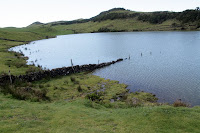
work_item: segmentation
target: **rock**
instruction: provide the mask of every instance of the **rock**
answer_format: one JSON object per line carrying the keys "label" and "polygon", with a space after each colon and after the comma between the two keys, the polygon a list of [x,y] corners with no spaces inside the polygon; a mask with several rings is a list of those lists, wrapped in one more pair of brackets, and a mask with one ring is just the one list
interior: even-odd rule
{"label": "rock", "polygon": [[[35,72],[24,75],[17,76],[11,75],[12,80],[15,81],[15,80],[26,81],[30,82],[40,80],[43,78],[48,77],[53,77],[51,78],[58,76],[68,75],[73,73],[77,73],[87,71],[92,71],[96,69],[111,65],[112,64],[114,64],[120,61],[123,61],[123,59],[118,59],[118,60],[105,63],[97,64],[82,65],[80,66],[78,65],[73,67],[66,67],[60,68],[49,70],[45,70],[42,72]],[[0,83],[2,84],[10,81],[10,79],[9,75],[4,75],[0,77]]]}

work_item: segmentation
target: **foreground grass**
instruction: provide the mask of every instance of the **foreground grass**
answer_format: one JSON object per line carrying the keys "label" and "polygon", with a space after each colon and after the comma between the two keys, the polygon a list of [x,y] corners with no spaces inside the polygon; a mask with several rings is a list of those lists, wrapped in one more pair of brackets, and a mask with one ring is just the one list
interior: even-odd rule
{"label": "foreground grass", "polygon": [[200,131],[199,125],[200,123],[200,107],[188,108],[176,108],[169,106],[142,107],[134,108],[121,109],[105,108],[104,106],[98,105],[98,109],[92,108],[90,101],[81,99],[82,100],[77,99],[76,101],[60,101],[49,103],[34,103],[26,101],[21,101],[13,99],[7,96],[0,95],[0,132],[70,132],[135,132],[142,133],[167,132],[177,132],[175,133],[191,132],[196,133]]}
{"label": "foreground grass", "polygon": [[152,94],[143,92],[139,92],[131,93],[126,89],[127,85],[123,84],[119,84],[119,81],[114,81],[106,80],[97,76],[92,75],[89,73],[79,73],[71,75],[54,78],[46,78],[42,80],[33,82],[32,83],[28,82],[24,82],[16,81],[16,84],[11,85],[4,83],[4,85],[0,86],[0,92],[7,94],[11,94],[15,98],[20,100],[41,101],[45,100],[48,101],[70,101],[82,98],[83,99],[90,99],[92,102],[97,103],[106,107],[113,108],[124,108],[140,106],[157,105],[157,98]]}
{"label": "foreground grass", "polygon": [[[13,99],[12,95],[4,95],[0,94],[0,132],[66,132],[106,132],[110,133],[115,132],[135,132],[139,133],[170,132],[180,133],[187,132],[199,133],[200,129],[199,125],[200,123],[200,107],[187,108],[183,107],[177,107],[177,108],[167,105],[156,106],[158,104],[144,104],[140,106],[132,107],[127,105],[126,102],[117,102],[111,103],[107,101],[118,93],[121,93],[125,91],[126,85],[120,84],[116,81],[106,80],[90,74],[82,73],[78,74],[74,74],[69,76],[60,77],[52,79],[46,79],[25,85],[29,88],[29,86],[40,89],[48,89],[47,96],[50,97],[50,101],[36,102],[26,101]],[[97,103],[84,97],[89,93],[102,88],[101,85],[105,85],[104,103]],[[143,93],[135,95],[135,97],[143,99],[149,93]],[[82,91],[78,91],[77,86],[81,86]]]}

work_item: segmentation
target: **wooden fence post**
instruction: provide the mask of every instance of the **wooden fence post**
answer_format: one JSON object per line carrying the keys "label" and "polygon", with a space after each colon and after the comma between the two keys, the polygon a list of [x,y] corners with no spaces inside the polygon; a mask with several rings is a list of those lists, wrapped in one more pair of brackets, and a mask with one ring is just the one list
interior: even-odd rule
{"label": "wooden fence post", "polygon": [[75,71],[73,67],[73,63],[71,58],[71,65],[74,72],[75,74]]}
{"label": "wooden fence post", "polygon": [[12,81],[10,69],[10,64],[9,67],[9,74],[10,82],[12,85]]}

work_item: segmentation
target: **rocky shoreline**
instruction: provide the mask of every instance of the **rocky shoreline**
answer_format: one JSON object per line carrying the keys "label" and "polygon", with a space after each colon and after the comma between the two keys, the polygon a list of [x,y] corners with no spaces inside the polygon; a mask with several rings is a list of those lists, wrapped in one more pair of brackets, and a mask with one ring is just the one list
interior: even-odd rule
{"label": "rocky shoreline", "polygon": [[4,75],[0,77],[0,84],[7,83],[9,82],[14,83],[16,81],[22,81],[31,82],[41,80],[41,79],[49,77],[53,78],[58,76],[62,76],[69,75],[74,73],[78,73],[83,72],[92,71],[96,69],[102,68],[118,62],[123,61],[123,59],[121,58],[114,61],[104,63],[96,64],[80,65],[79,67],[79,65],[68,67],[66,67],[58,68],[50,70],[45,70],[37,72],[29,73],[30,74],[16,76],[12,75]]}

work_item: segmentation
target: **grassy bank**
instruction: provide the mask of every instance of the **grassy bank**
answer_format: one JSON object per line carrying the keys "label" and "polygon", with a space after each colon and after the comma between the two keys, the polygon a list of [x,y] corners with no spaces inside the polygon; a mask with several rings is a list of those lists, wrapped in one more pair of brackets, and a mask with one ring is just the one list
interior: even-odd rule
{"label": "grassy bank", "polygon": [[62,133],[66,132],[70,133],[75,132],[106,132],[110,133],[115,132],[135,132],[140,133],[169,132],[179,133],[188,132],[197,133],[200,131],[199,127],[200,121],[200,107],[188,108],[176,108],[169,106],[142,107],[122,109],[105,108],[104,106],[98,105],[98,109],[92,108],[89,100],[77,100],[72,102],[60,101],[49,103],[34,103],[26,101],[21,101],[13,99],[8,96],[4,96],[0,94],[0,132],[58,132]]}
{"label": "grassy bank", "polygon": [[33,27],[19,28],[4,28],[0,29],[0,74],[7,73],[8,73],[9,69],[9,65],[10,66],[11,74],[17,75],[24,74],[28,71],[34,70],[38,70],[39,69],[33,66],[27,66],[26,63],[26,59],[28,58],[22,58],[22,55],[12,52],[8,52],[8,49],[12,47],[24,44],[26,44],[31,41],[39,40],[54,37],[57,35],[71,34],[74,32],[70,30],[65,30],[61,31],[53,28],[48,27],[50,26],[43,27],[31,26]]}
{"label": "grassy bank", "polygon": [[[15,99],[10,95],[4,95],[0,94],[0,132],[67,132],[71,133],[76,132],[123,132],[151,133],[158,132],[174,132],[178,133],[189,132],[199,132],[200,130],[199,126],[200,122],[200,107],[187,108],[181,107],[176,108],[168,105],[159,105],[155,103],[148,102],[150,97],[154,99],[154,96],[147,93],[130,93],[125,101],[116,101],[112,104],[109,100],[119,94],[126,92],[126,85],[120,84],[116,81],[106,80],[90,74],[91,73],[82,73],[78,74],[51,79],[47,79],[27,84],[24,86],[40,89],[47,89],[47,95],[51,101],[32,102],[30,100],[19,100]],[[92,101],[86,98],[87,95],[100,89],[104,89],[105,94],[101,96],[102,102],[96,101]],[[138,104],[134,107],[129,104],[131,95],[133,95],[145,104]]]}
{"label": "grassy bank", "polygon": [[[179,107],[176,108],[168,105],[161,105],[156,102],[156,97],[152,94],[141,92],[129,93],[126,89],[126,84],[119,84],[118,81],[111,81],[92,75],[89,73],[80,73],[61,77],[44,79],[40,81],[29,83],[20,83],[6,86],[11,92],[5,93],[3,86],[0,86],[0,132],[110,132],[137,132],[142,133],[146,132],[150,133],[157,132],[199,132],[200,116],[200,108],[198,107],[189,108]],[[24,28],[8,28],[0,29],[0,74],[8,73],[9,69],[11,70],[11,74],[17,75],[24,74],[31,71],[37,71],[41,68],[26,65],[26,58],[22,57],[22,55],[12,52],[8,52],[9,47],[17,46],[33,40],[45,39],[56,35],[69,34],[73,33],[74,30],[78,32],[92,32],[100,28],[99,24],[103,27],[113,25],[120,30],[132,23],[138,24],[138,27],[143,28],[150,26],[148,23],[142,24],[135,22],[138,20],[127,20],[123,25],[112,20],[107,20],[100,22],[89,22],[81,24],[46,26],[37,25]],[[43,90],[46,98],[48,99],[42,100],[39,96]],[[162,26],[173,22],[168,22],[161,24]],[[135,29],[130,26],[131,30]],[[154,28],[160,28],[155,26]]]}

